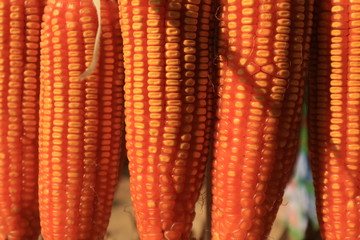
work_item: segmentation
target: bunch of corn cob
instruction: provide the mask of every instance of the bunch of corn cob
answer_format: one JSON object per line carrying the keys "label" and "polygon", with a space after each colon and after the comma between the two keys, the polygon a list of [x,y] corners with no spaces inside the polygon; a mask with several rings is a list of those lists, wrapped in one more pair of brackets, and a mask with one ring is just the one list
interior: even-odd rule
{"label": "bunch of corn cob", "polygon": [[[141,240],[161,240],[190,239],[194,208],[204,176],[211,137],[214,106],[214,86],[216,87],[217,107],[212,178],[212,239],[263,239],[267,237],[281,201],[285,186],[291,174],[298,148],[300,119],[306,71],[309,58],[310,39],[314,6],[317,15],[314,27],[310,74],[310,150],[317,194],[317,207],[324,239],[358,239],[360,221],[356,217],[360,205],[358,160],[359,156],[360,92],[358,63],[360,0],[319,1],[303,0],[221,0],[219,7],[211,0],[119,0],[119,6],[112,0],[7,0],[0,3],[0,239],[37,239],[40,229],[45,239],[103,239],[109,219],[113,197],[118,178],[125,114],[126,118],[126,147],[128,151],[132,199]],[[213,83],[213,60],[217,58],[217,84]],[[218,36],[213,22],[215,8],[219,23]],[[40,45],[40,27],[43,18]]]}

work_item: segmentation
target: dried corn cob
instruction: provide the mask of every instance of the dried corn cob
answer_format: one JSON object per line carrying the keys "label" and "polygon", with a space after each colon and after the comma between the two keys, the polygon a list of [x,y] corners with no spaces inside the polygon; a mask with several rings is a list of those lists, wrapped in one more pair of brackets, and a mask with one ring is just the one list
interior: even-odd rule
{"label": "dried corn cob", "polygon": [[46,240],[63,239],[103,239],[108,222],[112,205],[113,196],[118,179],[121,131],[123,127],[122,119],[123,83],[122,43],[118,17],[118,7],[116,3],[110,0],[101,0],[101,35],[99,56],[94,73],[81,80],[80,76],[92,61],[95,45],[95,38],[98,28],[96,11],[91,0],[70,1],[64,0],[48,0],[43,19],[41,46],[41,67],[39,153],[40,160],[39,179],[40,215],[43,235]]}
{"label": "dried corn cob", "polygon": [[126,136],[131,178],[131,193],[138,227],[141,239],[152,240],[169,239],[189,239],[194,214],[194,207],[204,175],[209,143],[206,128],[209,124],[208,111],[211,107],[210,95],[206,94],[209,88],[209,29],[211,10],[211,0],[202,0],[171,1],[165,0],[134,1],[120,0],[120,19],[124,44],[124,53],[126,80],[125,89]]}
{"label": "dried corn cob", "polygon": [[293,171],[294,163],[297,157],[300,137],[299,132],[304,94],[304,88],[309,57],[310,42],[310,38],[312,30],[314,0],[298,0],[292,2],[291,21],[289,45],[289,57],[290,80],[287,87],[288,91],[284,96],[282,110],[282,120],[279,122],[277,139],[278,145],[275,156],[276,160],[273,169],[272,177],[268,183],[268,191],[271,192],[266,200],[267,208],[272,208],[266,225],[268,228],[266,232],[269,232],[272,224],[275,219],[278,208],[280,206],[285,187],[289,180]]}
{"label": "dried corn cob", "polygon": [[218,119],[216,126],[213,178],[213,240],[227,239],[266,239],[280,203],[286,183],[292,170],[298,147],[298,137],[301,107],[303,100],[303,82],[308,54],[313,1],[269,0],[265,1],[241,0],[221,1],[219,45],[219,95],[217,115]]}
{"label": "dried corn cob", "polygon": [[314,46],[313,68],[310,75],[310,93],[309,116],[310,137],[309,142],[310,157],[312,164],[317,201],[317,211],[323,238],[328,240],[349,239],[359,239],[360,234],[358,213],[360,209],[360,198],[359,183],[360,171],[359,167],[360,145],[360,77],[359,73],[360,61],[359,53],[360,41],[360,1],[354,0],[347,0],[343,1],[318,1],[316,6],[317,16],[316,37],[313,42]]}
{"label": "dried corn cob", "polygon": [[21,1],[17,0],[0,1],[0,124],[0,239],[16,239],[20,240],[37,239],[40,231],[37,191],[38,163],[37,144],[38,123],[39,69],[40,22],[43,8],[40,0]]}

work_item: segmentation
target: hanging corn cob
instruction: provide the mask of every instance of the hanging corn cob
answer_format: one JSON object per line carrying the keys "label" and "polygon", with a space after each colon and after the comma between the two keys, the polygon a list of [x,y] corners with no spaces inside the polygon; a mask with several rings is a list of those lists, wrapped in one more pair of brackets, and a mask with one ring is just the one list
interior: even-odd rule
{"label": "hanging corn cob", "polygon": [[360,1],[355,0],[333,1],[317,1],[316,8],[318,19],[316,23],[316,38],[314,36],[312,66],[309,84],[310,88],[309,117],[310,138],[309,140],[310,156],[312,164],[317,201],[317,212],[323,238],[327,240],[350,239],[359,239],[360,233],[360,219],[358,215],[360,208],[360,171],[359,167],[360,147],[360,133],[359,129],[360,123],[360,56]]}
{"label": "hanging corn cob", "polygon": [[37,239],[40,231],[37,191],[38,163],[37,144],[38,125],[39,65],[40,23],[43,7],[40,0],[21,1],[17,0],[6,0],[0,2],[0,118],[0,239],[18,240]]}
{"label": "hanging corn cob", "polygon": [[[116,3],[110,0],[101,0],[101,30],[98,27],[97,13],[91,0],[48,0],[44,15],[41,44],[41,67],[39,153],[40,160],[39,179],[40,215],[43,235],[46,240],[63,239],[73,240],[78,239],[103,239],[106,231],[112,205],[113,196],[118,179],[118,173],[120,149],[120,142],[123,125],[122,121],[123,83],[122,43],[118,17],[118,7]],[[101,31],[100,38],[100,45],[99,52],[95,52],[97,30]],[[93,73],[87,71],[82,75],[88,65],[95,66]],[[94,57],[98,59],[92,61]]]}
{"label": "hanging corn cob", "polygon": [[285,186],[291,174],[298,149],[298,141],[305,71],[307,61],[311,28],[312,8],[313,1],[268,0],[264,1],[242,0],[233,0],[229,1],[221,1],[219,45],[219,81],[218,92],[219,96],[215,137],[213,176],[213,202],[212,227],[213,239],[218,240],[246,239],[250,240],[266,239],[282,198]]}
{"label": "hanging corn cob", "polygon": [[209,122],[208,110],[212,108],[211,97],[207,92],[211,86],[209,82],[209,29],[211,10],[211,0],[192,0],[180,1],[158,0],[138,1],[120,0],[120,20],[124,42],[124,55],[126,79],[125,92],[126,136],[131,178],[131,193],[140,237],[145,240],[176,239],[189,239],[194,214],[194,207],[204,175],[204,171],[208,152]]}
{"label": "hanging corn cob", "polygon": [[289,80],[287,88],[287,92],[284,96],[281,112],[281,121],[279,121],[277,139],[278,144],[276,152],[274,165],[271,179],[268,183],[269,197],[265,200],[268,207],[273,206],[266,224],[268,233],[272,224],[275,219],[278,208],[281,203],[285,188],[293,172],[294,163],[297,158],[300,138],[299,131],[302,113],[305,80],[306,76],[309,57],[310,39],[312,28],[313,10],[314,0],[298,1],[291,1],[291,19],[289,43]]}

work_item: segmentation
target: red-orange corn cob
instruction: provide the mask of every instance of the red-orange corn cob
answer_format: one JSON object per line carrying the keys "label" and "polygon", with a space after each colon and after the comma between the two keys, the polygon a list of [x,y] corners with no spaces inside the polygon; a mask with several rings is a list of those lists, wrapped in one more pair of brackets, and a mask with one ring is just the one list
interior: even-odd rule
{"label": "red-orange corn cob", "polygon": [[146,1],[132,0],[120,0],[120,17],[124,47],[124,55],[126,79],[125,92],[126,137],[131,179],[131,193],[140,237],[145,240],[178,239],[189,239],[194,214],[194,207],[204,175],[204,171],[208,152],[208,130],[209,123],[208,112],[211,102],[207,93],[209,86],[209,29],[211,10],[211,0],[150,0]]}
{"label": "red-orange corn cob", "polygon": [[246,239],[251,240],[266,239],[282,199],[285,185],[291,174],[297,153],[299,130],[305,71],[307,61],[311,28],[312,8],[313,1],[268,0],[264,1],[244,0],[234,0],[230,1],[221,1],[219,45],[219,81],[218,92],[219,96],[214,150],[212,228],[213,239],[235,240]]}
{"label": "red-orange corn cob", "polygon": [[309,117],[310,138],[309,143],[310,157],[312,164],[316,194],[317,210],[322,236],[325,240],[354,239],[360,239],[360,220],[359,216],[360,208],[360,164],[360,58],[360,1],[354,0],[348,0],[328,1],[317,1],[316,8],[317,19],[314,38],[312,65],[309,84],[310,88]]}
{"label": "red-orange corn cob", "polygon": [[37,239],[40,231],[37,191],[38,163],[37,145],[38,123],[38,106],[39,84],[38,80],[39,68],[40,22],[43,8],[40,0],[6,0],[0,2],[0,239],[25,240]]}
{"label": "red-orange corn cob", "polygon": [[268,183],[268,192],[266,202],[267,206],[273,206],[269,214],[266,225],[267,229],[266,232],[269,232],[272,224],[275,219],[278,209],[282,201],[284,190],[293,172],[294,163],[297,158],[300,137],[299,130],[301,119],[305,82],[309,57],[310,39],[312,30],[313,10],[314,0],[299,0],[292,1],[291,22],[289,44],[289,53],[288,57],[290,62],[289,71],[290,71],[289,82],[287,87],[288,91],[284,96],[281,112],[282,112],[281,119],[278,126],[277,142],[278,142],[272,176]]}
{"label": "red-orange corn cob", "polygon": [[39,153],[40,160],[39,179],[39,198],[42,233],[46,240],[103,239],[109,219],[115,189],[118,179],[118,173],[122,124],[123,80],[122,43],[118,17],[118,7],[116,3],[110,0],[101,0],[101,35],[99,56],[96,69],[93,73],[84,79],[79,78],[93,59],[95,38],[98,26],[96,12],[91,0],[48,0],[43,19],[41,45],[41,67]]}

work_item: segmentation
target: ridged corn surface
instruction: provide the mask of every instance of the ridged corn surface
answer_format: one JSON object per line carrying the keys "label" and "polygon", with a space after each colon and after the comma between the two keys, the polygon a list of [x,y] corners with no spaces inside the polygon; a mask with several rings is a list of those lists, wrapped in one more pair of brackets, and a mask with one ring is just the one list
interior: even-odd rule
{"label": "ridged corn surface", "polygon": [[360,208],[359,178],[360,174],[359,164],[360,156],[360,90],[360,1],[354,0],[348,1],[316,1],[316,36],[313,43],[312,68],[310,74],[309,85],[310,89],[309,118],[310,135],[309,144],[316,194],[317,212],[323,239],[329,240],[348,239],[359,239],[360,233],[360,219],[358,215]]}
{"label": "ridged corn surface", "polygon": [[283,191],[292,171],[298,148],[299,125],[303,100],[305,69],[307,63],[311,29],[312,9],[313,1],[268,0],[264,1],[244,0],[220,1],[219,15],[220,23],[218,47],[218,84],[217,119],[215,129],[213,176],[212,236],[214,240],[266,239],[282,199]]}
{"label": "ridged corn surface", "polygon": [[39,63],[40,24],[43,7],[40,0],[30,0],[26,1],[14,0],[2,0],[0,4],[0,147],[0,239],[19,240],[37,239],[40,231],[37,191],[38,163],[37,143],[38,127]]}
{"label": "ridged corn surface", "polygon": [[63,240],[90,239],[99,240],[104,238],[112,206],[114,192],[119,178],[120,142],[123,126],[123,84],[124,76],[122,54],[122,42],[118,16],[118,7],[116,2],[108,0],[101,0],[101,24],[102,28],[100,50],[95,71],[84,80],[79,77],[90,63],[93,57],[95,38],[98,26],[96,10],[91,0],[72,1],[60,0],[48,0],[43,19],[41,45],[41,67],[39,153],[40,160],[39,173],[39,197],[42,234],[46,240]]}
{"label": "ridged corn surface", "polygon": [[314,5],[314,0],[299,0],[295,1],[291,1],[291,19],[289,45],[289,68],[290,74],[289,79],[288,92],[284,95],[281,120],[278,129],[278,145],[275,156],[276,160],[273,169],[272,177],[268,184],[269,197],[266,202],[270,206],[274,204],[267,221],[267,233],[269,233],[282,199],[286,185],[293,173],[294,164],[298,156],[298,152],[300,140],[299,130],[301,121],[304,98],[305,82],[308,70],[308,64],[310,53],[310,42],[312,30]]}
{"label": "ridged corn surface", "polygon": [[120,0],[120,20],[124,42],[125,80],[125,99],[126,135],[130,174],[130,190],[140,237],[144,240],[162,240],[189,239],[194,215],[194,207],[199,195],[199,191],[203,180],[208,151],[212,106],[209,79],[209,37],[211,14],[211,0],[175,0],[171,1],[165,0]]}

